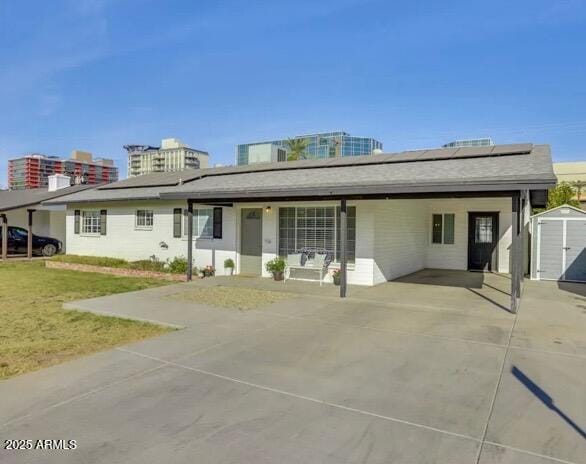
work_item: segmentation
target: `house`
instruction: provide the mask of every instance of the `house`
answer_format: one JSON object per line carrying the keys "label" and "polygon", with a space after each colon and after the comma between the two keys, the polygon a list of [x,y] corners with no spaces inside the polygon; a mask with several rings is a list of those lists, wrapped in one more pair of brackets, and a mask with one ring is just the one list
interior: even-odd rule
{"label": "house", "polygon": [[346,283],[371,286],[426,268],[492,271],[512,273],[512,309],[516,308],[524,274],[528,269],[523,257],[531,207],[545,206],[547,190],[555,185],[549,145],[515,144],[474,147],[459,147],[386,154],[205,169],[136,177],[46,202],[67,205],[67,248],[69,253],[143,259],[153,255],[163,259],[179,256],[192,257],[196,266],[214,265],[220,275],[223,271],[223,259],[230,257],[236,262],[236,273],[268,276],[263,264],[278,255],[287,256],[303,250],[326,252],[332,257],[330,268],[339,267],[342,273],[341,297],[345,295]]}
{"label": "house", "polygon": [[582,208],[586,208],[586,161],[579,161],[577,162],[564,162],[554,163],[553,166],[554,172],[559,182],[568,182],[577,190],[576,199],[581,203]]}
{"label": "house", "polygon": [[[49,187],[32,189],[0,191],[0,220],[2,227],[2,239],[8,238],[8,227],[20,227],[35,235],[48,236],[56,239],[65,244],[66,229],[65,225],[66,209],[64,205],[42,205],[44,201],[61,197],[94,187],[89,185],[82,185],[70,186],[70,180],[69,176],[55,175],[49,177]],[[6,259],[5,251],[8,247],[2,243],[2,259]],[[30,257],[33,251],[29,248],[26,252]]]}

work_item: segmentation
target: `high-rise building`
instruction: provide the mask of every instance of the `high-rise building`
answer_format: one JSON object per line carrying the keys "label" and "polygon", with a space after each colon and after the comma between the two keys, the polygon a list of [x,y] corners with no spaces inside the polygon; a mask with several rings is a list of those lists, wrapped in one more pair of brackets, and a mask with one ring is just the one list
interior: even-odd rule
{"label": "high-rise building", "polygon": [[[382,151],[382,143],[372,138],[353,136],[345,132],[340,131],[336,132],[322,133],[294,136],[293,140],[302,140],[305,147],[302,159],[318,159],[351,156],[368,155]],[[289,154],[288,139],[243,144],[239,144],[236,149],[236,158],[237,164],[242,165],[266,162],[287,161]]]}
{"label": "high-rise building", "polygon": [[189,148],[178,139],[174,138],[163,139],[160,147],[144,145],[125,145],[124,147],[128,153],[128,173],[129,177],[137,176],[155,172],[168,172],[177,171],[188,168],[193,169],[206,168],[208,165],[209,154],[204,151]]}
{"label": "high-rise building", "polygon": [[9,160],[8,171],[8,179],[9,189],[14,190],[41,188],[48,187],[48,176],[55,174],[63,174],[69,176],[72,184],[77,183],[98,184],[118,181],[118,170],[111,159],[92,159],[92,153],[74,149],[70,159],[63,159],[56,156],[49,156],[36,153]]}
{"label": "high-rise building", "polygon": [[477,139],[470,139],[458,140],[442,145],[442,148],[452,148],[467,147],[490,146],[495,145],[491,138],[479,138]]}

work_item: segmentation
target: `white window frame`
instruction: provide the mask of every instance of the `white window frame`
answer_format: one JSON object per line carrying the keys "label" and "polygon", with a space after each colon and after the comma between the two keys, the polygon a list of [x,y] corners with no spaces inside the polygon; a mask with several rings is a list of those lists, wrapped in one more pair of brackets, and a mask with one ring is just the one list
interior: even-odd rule
{"label": "white window frame", "polygon": [[[101,235],[101,210],[82,210],[81,215],[81,227],[80,234],[86,236],[97,236]],[[89,216],[91,215],[94,220],[89,222],[92,224],[86,224],[86,215],[90,220]],[[90,226],[90,229],[95,229],[95,231],[91,230],[86,230],[88,225]]]}
{"label": "white window frame", "polygon": [[[146,209],[140,209],[135,211],[135,229],[140,230],[152,230],[154,225],[154,211]],[[144,224],[140,224],[139,219],[144,219]],[[138,213],[143,213],[141,218],[141,215]],[[149,220],[150,217],[150,222]]]}
{"label": "white window frame", "polygon": [[[432,212],[431,217],[430,238],[429,238],[431,246],[454,246],[456,243],[456,214],[452,212]],[[445,216],[452,215],[454,218],[453,243],[445,243],[445,231],[446,223]],[[433,242],[434,222],[433,217],[439,214],[442,218],[441,237],[441,242]]]}
{"label": "white window frame", "polygon": [[[334,212],[333,221],[334,219],[333,232],[333,250],[330,251],[334,254],[333,260],[329,265],[336,266],[341,265],[337,259],[338,251],[338,230],[339,226],[338,211],[339,206],[335,205],[314,205],[310,204],[310,205],[283,206],[279,208],[279,212],[277,216],[277,255],[280,251],[280,226],[279,222],[280,220],[280,208],[295,208],[295,236],[294,241],[297,242],[297,236],[299,229],[297,226],[297,216],[299,209],[316,208],[316,209],[325,208],[333,208]],[[357,238],[355,235],[354,244],[354,259],[348,258],[347,265],[348,269],[354,269],[357,258]],[[355,208],[355,234],[358,227],[358,207],[354,205],[348,205],[348,208]]]}
{"label": "white window frame", "polygon": [[[193,208],[193,237],[199,239],[213,239],[213,208]],[[183,237],[186,238],[187,236],[188,224],[188,219],[187,210],[184,210]],[[202,235],[199,231],[204,232],[206,228],[206,225],[209,230],[209,234]],[[204,211],[208,213],[207,217],[207,221],[202,221],[206,214],[203,214]]]}

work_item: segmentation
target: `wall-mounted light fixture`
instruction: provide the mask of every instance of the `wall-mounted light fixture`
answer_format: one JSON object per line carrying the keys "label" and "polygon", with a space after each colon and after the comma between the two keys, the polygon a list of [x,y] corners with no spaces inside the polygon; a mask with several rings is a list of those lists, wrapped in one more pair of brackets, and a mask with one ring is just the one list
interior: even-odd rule
{"label": "wall-mounted light fixture", "polygon": [[265,211],[267,212],[265,213],[270,213],[271,211],[271,206],[266,206]]}

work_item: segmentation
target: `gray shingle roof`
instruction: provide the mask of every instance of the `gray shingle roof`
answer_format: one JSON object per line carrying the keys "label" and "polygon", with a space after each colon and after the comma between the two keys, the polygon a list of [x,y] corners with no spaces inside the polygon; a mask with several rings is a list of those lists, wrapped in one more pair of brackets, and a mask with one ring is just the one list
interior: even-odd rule
{"label": "gray shingle roof", "polygon": [[95,186],[85,185],[77,185],[50,192],[45,188],[30,189],[22,190],[0,191],[0,212],[36,205],[47,200],[63,197],[73,193],[95,188]]}
{"label": "gray shingle roof", "polygon": [[456,191],[503,190],[522,183],[527,188],[543,189],[555,185],[556,179],[553,172],[549,145],[514,144],[484,147],[450,148],[404,152],[400,153],[264,164],[191,170],[137,177],[59,199],[50,203],[173,198],[216,199],[257,197],[317,195],[384,193],[400,193],[417,191],[430,192],[443,190]]}

